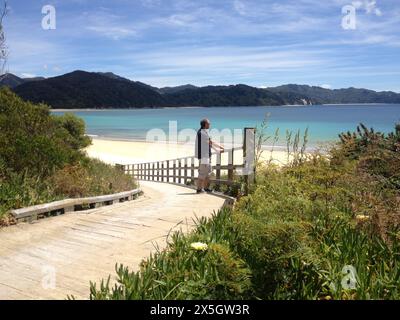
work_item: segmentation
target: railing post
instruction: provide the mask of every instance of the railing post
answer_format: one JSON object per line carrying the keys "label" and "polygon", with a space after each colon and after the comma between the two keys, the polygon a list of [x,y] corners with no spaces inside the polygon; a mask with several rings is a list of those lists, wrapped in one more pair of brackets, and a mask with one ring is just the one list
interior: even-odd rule
{"label": "railing post", "polygon": [[187,184],[188,176],[188,158],[185,158],[184,163],[184,182],[185,186]]}
{"label": "railing post", "polygon": [[215,188],[218,192],[220,189],[220,181],[218,180],[221,180],[221,154],[219,151],[216,156],[216,184]]}
{"label": "railing post", "polygon": [[229,181],[233,181],[234,167],[234,149],[233,149],[229,151],[228,156],[228,179]]}
{"label": "railing post", "polygon": [[182,184],[182,161],[180,160],[178,160],[178,183],[181,184]]}
{"label": "railing post", "polygon": [[177,183],[176,166],[177,168],[176,164],[176,160],[173,160],[174,164],[173,165],[173,182],[176,183]]}
{"label": "railing post", "polygon": [[164,166],[165,162],[163,161],[161,164],[162,169],[161,170],[161,181],[163,182],[165,181],[164,177],[165,179],[164,172],[165,174],[164,170]]}
{"label": "railing post", "polygon": [[148,181],[151,181],[151,163],[148,163]]}
{"label": "railing post", "polygon": [[250,185],[254,183],[255,179],[255,138],[256,128],[245,128],[244,131],[243,155],[244,161],[244,168],[246,191],[246,195],[249,191]]}
{"label": "railing post", "polygon": [[195,157],[192,157],[191,160],[191,179],[194,184],[195,182],[194,180],[195,176]]}
{"label": "railing post", "polygon": [[170,162],[168,159],[167,164],[167,181],[169,184],[170,180]]}

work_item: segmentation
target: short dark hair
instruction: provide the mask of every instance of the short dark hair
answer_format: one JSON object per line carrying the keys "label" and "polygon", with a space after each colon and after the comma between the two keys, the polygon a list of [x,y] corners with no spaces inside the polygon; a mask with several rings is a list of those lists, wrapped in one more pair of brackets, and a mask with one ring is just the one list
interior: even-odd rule
{"label": "short dark hair", "polygon": [[205,129],[207,123],[209,123],[209,120],[205,118],[206,119],[203,119],[200,121],[201,129]]}

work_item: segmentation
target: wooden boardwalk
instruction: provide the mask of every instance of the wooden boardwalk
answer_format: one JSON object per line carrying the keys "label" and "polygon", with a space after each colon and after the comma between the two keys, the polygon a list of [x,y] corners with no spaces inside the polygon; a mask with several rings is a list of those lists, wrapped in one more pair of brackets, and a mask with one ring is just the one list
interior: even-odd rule
{"label": "wooden boardwalk", "polygon": [[22,223],[8,228],[0,229],[0,299],[65,299],[69,294],[79,299],[89,299],[89,281],[98,282],[110,275],[115,276],[115,262],[122,263],[132,269],[137,269],[139,262],[153,251],[155,243],[161,247],[165,247],[166,237],[171,229],[176,230],[181,229],[185,231],[193,228],[193,217],[209,216],[223,206],[225,200],[216,196],[204,194],[196,195],[193,190],[180,186],[150,182],[142,182],[141,187],[145,194],[136,200],[97,209],[72,213],[57,217],[40,220],[32,224]]}

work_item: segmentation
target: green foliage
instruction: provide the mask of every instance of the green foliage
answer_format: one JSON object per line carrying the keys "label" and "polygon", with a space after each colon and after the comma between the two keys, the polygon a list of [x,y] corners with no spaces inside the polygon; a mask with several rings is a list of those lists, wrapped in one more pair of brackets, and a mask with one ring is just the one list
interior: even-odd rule
{"label": "green foliage", "polygon": [[393,92],[377,92],[372,90],[352,88],[332,90],[314,86],[290,84],[288,85],[284,85],[273,88],[269,88],[267,89],[277,93],[282,96],[285,94],[297,95],[296,94],[307,97],[307,100],[311,100],[315,104],[335,104],[358,103],[400,103],[400,95]]}
{"label": "green foliage", "polygon": [[368,129],[365,125],[361,124],[357,128],[357,132],[352,133],[348,132],[340,135],[340,143],[337,149],[333,150],[333,162],[340,163],[352,159],[359,160],[358,165],[361,171],[366,171],[372,175],[380,178],[382,188],[386,190],[391,188],[400,189],[400,124],[396,124],[394,132],[387,134],[376,132],[372,129]]}
{"label": "green foliage", "polygon": [[64,195],[70,197],[78,197],[102,195],[115,193],[134,189],[135,185],[132,178],[129,176],[111,166],[94,159],[86,159],[75,165],[68,165],[57,171],[48,179],[47,184],[53,186],[52,191],[53,189],[54,194]]}
{"label": "green foliage", "polygon": [[[221,212],[209,220],[201,219],[196,232],[186,236],[179,234],[174,235],[172,244],[165,250],[145,261],[140,272],[131,274],[124,268],[118,268],[119,283],[111,290],[104,282],[99,289],[92,285],[91,297],[102,299],[211,299],[219,298],[245,299],[400,299],[400,196],[397,182],[399,161],[392,152],[398,152],[398,137],[400,128],[398,124],[394,133],[385,136],[366,131],[348,135],[349,139],[344,139],[326,156],[318,154],[299,158],[291,164],[282,168],[270,167],[259,168],[256,185],[248,196],[241,198],[233,210]],[[192,252],[188,245],[195,240],[209,244],[209,252]],[[379,162],[372,160],[372,156],[379,157]]]}
{"label": "green foliage", "polygon": [[66,141],[68,145],[70,145],[73,149],[78,150],[85,148],[91,144],[91,139],[85,135],[85,124],[84,120],[77,117],[71,113],[66,113],[62,116],[53,116],[54,121],[58,124],[60,130],[65,130],[65,136],[68,140]]}
{"label": "green foliage", "polygon": [[85,135],[85,124],[82,120],[71,114],[66,114],[60,117],[50,115],[49,108],[44,105],[36,105],[23,101],[8,89],[2,88],[0,92],[0,225],[10,209],[45,203],[52,201],[70,197],[92,196],[119,192],[134,189],[135,183],[132,178],[125,175],[114,167],[104,164],[99,161],[88,159],[81,150],[91,143],[90,138]]}
{"label": "green foliage", "polygon": [[85,108],[132,108],[157,107],[164,107],[169,105],[163,97],[149,86],[110,74],[104,74],[91,72],[75,71],[64,75],[43,80],[26,82],[13,89],[21,98],[37,103],[44,102],[54,108],[64,109]]}
{"label": "green foliage", "polygon": [[[116,299],[120,300],[131,299],[135,300],[139,299],[158,300],[172,299],[176,300],[183,299],[245,299],[250,293],[250,275],[242,260],[229,248],[228,244],[223,238],[227,235],[224,228],[230,219],[229,213],[222,211],[211,220],[202,219],[198,224],[198,231],[185,237],[181,232],[173,234],[167,249],[158,252],[142,262],[140,270],[136,272],[130,272],[126,266],[116,266],[118,282],[114,287],[110,287],[110,280],[102,282],[98,288],[95,284],[91,284],[91,299]],[[204,251],[198,251],[191,248],[191,243],[202,241],[208,243],[208,249]]]}
{"label": "green foliage", "polygon": [[90,141],[82,136],[84,128],[82,121],[71,115],[69,115],[56,121],[50,114],[48,107],[44,105],[34,105],[19,98],[8,89],[2,88],[0,92],[0,158],[6,163],[9,170],[16,172],[28,171],[29,175],[40,175],[47,176],[51,174],[55,169],[62,168],[65,164],[77,161],[83,157],[80,149],[83,145],[87,145]]}

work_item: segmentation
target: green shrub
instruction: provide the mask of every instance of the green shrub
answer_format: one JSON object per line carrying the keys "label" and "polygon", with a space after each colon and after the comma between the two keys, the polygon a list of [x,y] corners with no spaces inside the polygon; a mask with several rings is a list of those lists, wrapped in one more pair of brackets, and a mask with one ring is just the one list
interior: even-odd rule
{"label": "green shrub", "polygon": [[70,197],[78,197],[102,195],[130,190],[136,187],[133,178],[123,174],[120,170],[96,160],[88,159],[82,150],[92,142],[85,134],[85,124],[82,120],[71,114],[60,116],[51,115],[48,107],[44,105],[36,105],[22,100],[8,89],[2,88],[0,92],[0,225],[9,224],[9,219],[6,214],[9,210],[53,201]]}
{"label": "green shrub", "polygon": [[0,158],[6,163],[9,170],[19,173],[26,171],[29,175],[34,176],[36,175],[47,176],[53,173],[56,169],[61,168],[66,164],[79,161],[84,155],[80,150],[83,146],[87,146],[90,142],[87,137],[84,137],[84,125],[82,128],[82,121],[71,115],[58,119],[51,116],[48,106],[43,105],[36,105],[24,101],[18,97],[8,89],[2,88],[0,92]]}

